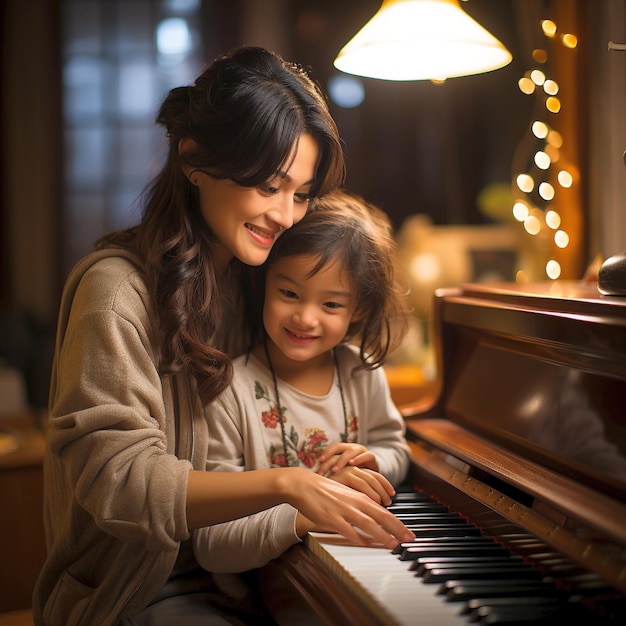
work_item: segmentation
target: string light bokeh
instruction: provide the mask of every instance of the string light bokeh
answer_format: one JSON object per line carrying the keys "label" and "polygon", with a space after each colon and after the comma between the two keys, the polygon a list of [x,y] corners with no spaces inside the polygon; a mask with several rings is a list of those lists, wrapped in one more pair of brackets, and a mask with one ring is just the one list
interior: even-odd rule
{"label": "string light bokeh", "polygon": [[[559,95],[559,84],[550,74],[548,44],[560,45],[569,50],[575,49],[579,43],[576,35],[569,33],[560,34],[554,21],[546,19],[540,22],[542,35],[545,39],[547,46],[534,49],[532,53],[533,66],[518,80],[518,87],[522,93],[536,99],[535,114],[529,127],[531,149],[524,169],[513,172],[512,189],[514,200],[513,217],[521,223],[529,235],[551,243],[550,248],[566,249],[570,242],[570,237],[559,213],[553,206],[554,199],[561,190],[570,188],[577,183],[578,173],[574,167],[563,163],[561,156],[565,139],[559,131],[557,117],[561,112],[562,105]],[[545,277],[554,281],[561,276],[561,263],[549,252],[544,267]],[[529,279],[521,269],[516,277],[520,283]]]}

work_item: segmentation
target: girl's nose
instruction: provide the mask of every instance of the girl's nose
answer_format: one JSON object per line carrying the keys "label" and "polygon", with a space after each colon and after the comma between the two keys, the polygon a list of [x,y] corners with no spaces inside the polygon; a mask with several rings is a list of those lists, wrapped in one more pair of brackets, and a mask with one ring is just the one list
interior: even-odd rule
{"label": "girl's nose", "polygon": [[317,316],[314,311],[314,307],[302,305],[294,315],[294,322],[302,328],[313,328],[318,324]]}

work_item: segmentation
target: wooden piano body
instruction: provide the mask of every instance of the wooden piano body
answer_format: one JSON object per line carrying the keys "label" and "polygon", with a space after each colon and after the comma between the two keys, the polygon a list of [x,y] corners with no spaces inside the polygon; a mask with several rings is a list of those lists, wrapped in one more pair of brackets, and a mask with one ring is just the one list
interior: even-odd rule
{"label": "wooden piano body", "polygon": [[[436,292],[434,344],[437,353],[438,375],[436,392],[428,402],[402,407],[413,462],[408,481],[414,491],[425,492],[464,516],[499,543],[532,560],[514,537],[526,534],[560,558],[552,571],[551,558],[535,565],[575,597],[582,596],[581,613],[591,615],[589,623],[626,623],[626,299],[600,296],[595,286],[568,281],[518,287],[514,285],[472,285]],[[268,601],[279,624],[440,625],[448,622],[424,608],[430,601],[423,593],[436,596],[436,586],[423,584],[392,553],[369,548],[332,548],[312,537],[303,544],[294,547],[265,570],[275,590]],[[362,552],[370,550],[375,571],[366,575]],[[595,594],[582,591],[590,581],[601,589]],[[398,574],[382,573],[387,560]],[[464,617],[452,617],[448,623],[468,623]],[[389,588],[401,579],[403,593]],[[399,603],[407,604],[401,611],[392,608]],[[445,596],[435,600],[445,605]]]}

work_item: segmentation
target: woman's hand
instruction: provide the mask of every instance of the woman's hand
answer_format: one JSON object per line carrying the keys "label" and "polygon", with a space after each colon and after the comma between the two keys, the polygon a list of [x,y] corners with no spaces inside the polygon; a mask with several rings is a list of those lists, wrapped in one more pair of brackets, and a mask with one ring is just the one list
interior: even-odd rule
{"label": "woman's hand", "polygon": [[415,536],[398,518],[366,494],[303,468],[271,469],[279,481],[278,488],[281,493],[285,493],[286,500],[299,511],[297,522],[297,531],[299,535],[310,531],[339,533],[354,545],[382,545],[391,550],[400,542],[412,541]]}
{"label": "woman's hand", "polygon": [[347,465],[369,469],[378,472],[379,468],[374,454],[368,450],[368,448],[362,445],[354,443],[336,443],[327,447],[319,457],[319,463],[316,473],[326,476],[332,475],[340,471]]}

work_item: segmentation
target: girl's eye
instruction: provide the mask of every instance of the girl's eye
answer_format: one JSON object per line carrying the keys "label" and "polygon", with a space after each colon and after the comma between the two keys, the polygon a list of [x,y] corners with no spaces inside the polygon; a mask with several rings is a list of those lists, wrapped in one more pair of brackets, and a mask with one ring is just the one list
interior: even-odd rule
{"label": "girl's eye", "polygon": [[280,293],[285,297],[290,299],[294,299],[297,298],[297,294],[293,291],[286,289],[279,289]]}
{"label": "girl's eye", "polygon": [[324,305],[326,308],[335,309],[343,308],[343,305],[337,302],[328,302],[324,303]]}

